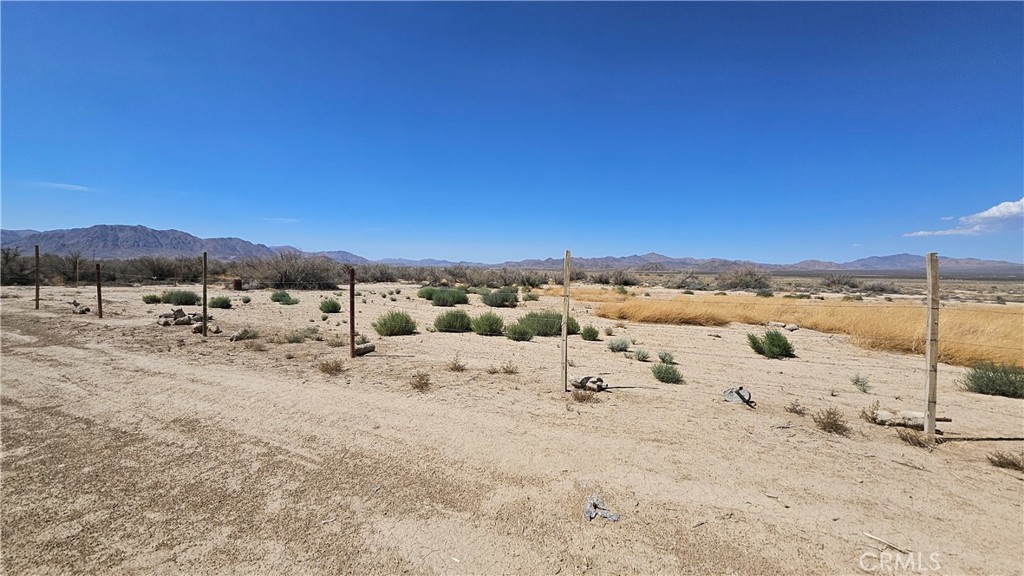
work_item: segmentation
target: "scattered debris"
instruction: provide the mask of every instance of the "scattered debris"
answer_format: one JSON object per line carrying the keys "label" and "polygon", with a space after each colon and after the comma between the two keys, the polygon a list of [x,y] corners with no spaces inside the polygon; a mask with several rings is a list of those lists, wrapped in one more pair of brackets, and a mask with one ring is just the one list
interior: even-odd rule
{"label": "scattered debris", "polygon": [[864,531],[864,535],[870,538],[904,554],[909,554],[908,551],[887,541],[872,535]]}
{"label": "scattered debris", "polygon": [[371,343],[363,343],[365,344],[360,344],[355,347],[355,356],[361,356],[367,354],[375,350],[375,345]]}
{"label": "scattered debris", "polygon": [[[871,418],[865,418],[873,423],[884,426],[909,428],[919,430],[923,430],[924,426],[924,413],[911,411],[890,411],[875,409]],[[936,417],[936,422],[952,422],[952,419],[947,417]]]}
{"label": "scattered debris", "polygon": [[580,390],[586,390],[596,392],[600,392],[606,390],[608,387],[600,377],[588,376],[584,376],[581,378],[572,380],[571,384],[573,388]]}
{"label": "scattered debris", "polygon": [[601,516],[613,522],[620,520],[620,515],[609,510],[606,506],[602,497],[595,494],[586,498],[583,508],[584,516],[589,522],[597,516]]}
{"label": "scattered debris", "polygon": [[738,403],[742,402],[752,409],[756,408],[756,402],[751,400],[751,393],[742,386],[737,388],[728,388],[723,393],[724,400],[728,402]]}
{"label": "scattered debris", "polygon": [[795,331],[799,329],[799,326],[796,324],[789,323],[791,324],[787,324],[783,327],[788,331]]}

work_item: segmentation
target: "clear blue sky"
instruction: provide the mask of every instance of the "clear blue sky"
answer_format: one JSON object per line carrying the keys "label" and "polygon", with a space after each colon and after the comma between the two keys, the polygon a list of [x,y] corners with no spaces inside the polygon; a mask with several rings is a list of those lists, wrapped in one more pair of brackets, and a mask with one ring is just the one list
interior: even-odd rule
{"label": "clear blue sky", "polygon": [[535,257],[627,255],[654,251],[671,256],[718,257],[784,264],[810,258],[838,261],[903,252],[1024,262],[1024,3],[43,3],[2,3],[2,227],[43,230],[119,223],[178,229],[203,237],[235,236],[270,245],[292,245],[308,250],[347,250],[368,258],[403,257],[496,262]]}

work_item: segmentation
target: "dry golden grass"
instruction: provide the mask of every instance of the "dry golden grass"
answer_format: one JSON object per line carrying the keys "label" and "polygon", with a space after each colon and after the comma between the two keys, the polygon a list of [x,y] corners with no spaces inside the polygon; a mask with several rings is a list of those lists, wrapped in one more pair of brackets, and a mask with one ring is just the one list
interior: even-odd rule
{"label": "dry golden grass", "polygon": [[[852,302],[761,298],[731,295],[680,298],[670,301],[635,300],[604,304],[595,311],[598,316],[638,322],[719,326],[732,322],[758,324],[773,321],[792,323],[817,331],[851,335],[854,344],[871,349],[910,353],[924,353],[927,308],[916,299],[891,302]],[[939,312],[940,362],[969,366],[983,361],[1024,366],[1024,307],[977,304],[958,304],[944,307]]]}
{"label": "dry golden grass", "polygon": [[[573,287],[571,290],[571,298],[576,301],[593,302],[624,302],[635,297],[628,294],[624,294],[610,288],[577,288]],[[553,296],[562,297],[564,293],[562,286],[553,286],[545,289],[543,293],[549,296]]]}

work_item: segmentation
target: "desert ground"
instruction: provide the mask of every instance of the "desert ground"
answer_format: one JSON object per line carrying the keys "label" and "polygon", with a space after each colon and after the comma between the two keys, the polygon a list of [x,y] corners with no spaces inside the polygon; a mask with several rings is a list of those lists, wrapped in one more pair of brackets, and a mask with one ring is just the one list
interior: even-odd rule
{"label": "desert ground", "polygon": [[[771,361],[752,353],[745,336],[761,327],[735,324],[714,328],[614,322],[594,315],[595,304],[572,302],[572,316],[601,330],[601,342],[569,337],[570,376],[599,375],[612,387],[594,403],[578,403],[562,389],[560,337],[529,341],[427,331],[441,309],[417,297],[415,284],[358,285],[356,328],[376,345],[375,353],[353,359],[336,343],[348,333],[347,311],[321,319],[320,298],[333,295],[347,307],[347,291],[297,292],[292,307],[269,301],[270,291],[210,290],[231,298],[234,308],[210,310],[222,332],[204,338],[185,326],[158,326],[156,316],[172,306],[143,304],[142,296],[168,287],[104,287],[104,317],[71,314],[72,299],[95,307],[94,289],[44,286],[40,310],[34,310],[32,287],[2,288],[2,346],[2,569],[5,574],[129,573],[134,574],[866,574],[1023,574],[1024,565],[1024,474],[991,466],[985,455],[998,450],[1021,451],[1020,441],[953,441],[925,450],[900,441],[895,431],[857,418],[876,399],[883,409],[924,410],[924,357],[863,350],[842,337],[801,329],[789,334],[798,358]],[[955,385],[965,368],[939,365],[938,413],[953,420],[939,425],[947,437],[1024,437],[1024,401],[966,393]],[[420,327],[413,336],[379,337],[370,324],[387,310],[407,310]],[[561,299],[546,295],[513,309],[489,309],[474,294],[465,309],[474,316],[488,309],[512,320],[530,310],[561,310]],[[825,433],[810,416],[830,406],[843,411],[853,432],[847,437]],[[685,383],[661,384],[650,373],[658,350],[672,353]],[[651,353],[652,362],[640,362],[608,350],[608,339],[622,337]],[[584,518],[584,501],[597,494],[620,519]],[[723,390],[740,385],[752,392],[757,409],[723,401]],[[320,338],[283,344],[282,336],[315,326]],[[249,325],[262,335],[255,341],[230,342],[229,335]],[[324,360],[343,360],[344,372],[330,376],[317,368]],[[409,384],[417,372],[429,374],[430,388],[420,393]],[[849,383],[856,373],[868,378],[871,388],[864,394]],[[805,417],[785,411],[795,400],[809,410]],[[456,356],[467,366],[463,372],[448,369]],[[653,299],[679,293],[650,288]]]}

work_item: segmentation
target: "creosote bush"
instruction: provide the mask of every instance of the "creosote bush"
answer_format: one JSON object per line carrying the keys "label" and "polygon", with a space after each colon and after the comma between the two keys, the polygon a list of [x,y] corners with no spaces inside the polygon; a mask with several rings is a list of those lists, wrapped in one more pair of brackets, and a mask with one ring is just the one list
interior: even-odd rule
{"label": "creosote bush", "polygon": [[230,297],[224,296],[218,296],[208,300],[208,307],[211,308],[226,309],[230,309],[232,305]]}
{"label": "creosote bush", "polygon": [[504,328],[504,322],[501,317],[491,312],[486,312],[471,320],[471,328],[474,333],[487,336],[499,336],[503,334]]}
{"label": "creosote bush", "polygon": [[491,307],[505,307],[512,308],[517,306],[518,302],[518,295],[514,292],[508,292],[503,289],[481,295],[481,299],[484,304]]}
{"label": "creosote bush", "polygon": [[637,349],[633,355],[634,359],[641,362],[647,362],[650,356],[646,350],[641,349]]}
{"label": "creosote bush", "polygon": [[580,334],[582,339],[586,341],[595,341],[599,340],[599,334],[598,329],[591,325],[587,325],[582,328]]}
{"label": "creosote bush", "polygon": [[822,430],[829,433],[845,436],[851,431],[844,416],[836,407],[829,407],[828,409],[822,410],[812,416],[814,423]]}
{"label": "creosote bush", "polygon": [[609,341],[607,345],[610,351],[615,352],[625,352],[629,350],[630,342],[628,339],[620,338]]}
{"label": "creosote bush", "polygon": [[663,363],[652,365],[651,369],[654,376],[658,381],[666,383],[678,383],[682,381],[682,377],[678,370],[674,365]]}
{"label": "creosote bush", "polygon": [[415,322],[408,313],[400,311],[390,311],[380,316],[376,321],[371,324],[380,336],[392,336],[409,335],[414,334],[416,330],[416,326]]}
{"label": "creosote bush", "polygon": [[426,286],[421,288],[417,292],[417,296],[424,299],[429,300],[433,299],[433,295],[438,288],[430,286]]}
{"label": "creosote bush", "polygon": [[958,381],[959,386],[965,390],[981,394],[1002,396],[1012,398],[1024,398],[1024,368],[1008,364],[998,364],[990,362],[983,362],[976,365]]}
{"label": "creosote bush", "polygon": [[319,308],[323,313],[328,314],[339,313],[342,308],[340,303],[336,299],[332,298],[328,298],[321,301],[319,305]]}
{"label": "creosote bush", "polygon": [[431,300],[432,304],[436,306],[448,307],[468,303],[468,295],[461,290],[453,289],[438,289],[433,292]]}
{"label": "creosote bush", "polygon": [[270,300],[279,303],[283,305],[292,305],[298,303],[298,299],[293,298],[287,291],[283,290],[277,290],[272,293]]}
{"label": "creosote bush", "polygon": [[759,354],[771,359],[782,358],[790,358],[795,357],[794,347],[787,337],[777,330],[768,330],[763,337],[759,337],[754,334],[748,334],[748,341],[752,349]]}
{"label": "creosote bush", "polygon": [[671,365],[675,363],[673,355],[669,352],[665,351],[661,351],[657,353],[661,363]]}
{"label": "creosote bush", "polygon": [[251,340],[259,337],[259,333],[256,329],[249,327],[245,327],[237,332],[233,337],[234,341]]}
{"label": "creosote bush", "polygon": [[443,313],[436,317],[434,323],[434,327],[440,332],[469,332],[472,328],[472,322],[470,317],[464,310],[452,310]]}
{"label": "creosote bush", "polygon": [[160,297],[161,301],[166,304],[179,305],[195,305],[199,302],[200,298],[195,292],[182,290],[170,290],[162,293]]}
{"label": "creosote bush", "polygon": [[716,278],[716,285],[719,290],[754,290],[769,289],[771,286],[771,275],[766,271],[750,266],[735,269],[719,274]]}
{"label": "creosote bush", "polygon": [[342,373],[344,370],[344,365],[342,361],[337,359],[333,360],[329,360],[321,361],[318,365],[318,369],[322,372],[329,375],[336,375]]}
{"label": "creosote bush", "polygon": [[[519,324],[527,327],[533,332],[535,336],[561,336],[562,316],[559,312],[545,311],[536,311],[527,313],[518,320]],[[578,323],[574,318],[570,316],[567,322],[567,334],[572,335],[579,333],[580,327]]]}
{"label": "creosote bush", "polygon": [[532,340],[535,334],[531,328],[519,322],[515,322],[506,326],[503,334],[508,338],[514,341],[528,341]]}
{"label": "creosote bush", "polygon": [[148,294],[143,296],[143,302],[147,304],[157,304],[161,303],[161,296],[154,294]]}

